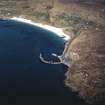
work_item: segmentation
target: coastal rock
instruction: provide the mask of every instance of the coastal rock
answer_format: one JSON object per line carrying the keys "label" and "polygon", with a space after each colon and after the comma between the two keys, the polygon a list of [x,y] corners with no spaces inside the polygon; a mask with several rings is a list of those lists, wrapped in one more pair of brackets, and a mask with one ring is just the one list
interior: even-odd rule
{"label": "coastal rock", "polygon": [[[67,77],[65,81],[66,85],[74,90],[79,92],[79,96],[84,99],[89,103],[94,103],[93,105],[97,104],[99,105],[104,105],[105,103],[103,104],[102,103],[105,99],[105,32],[98,31],[94,30],[88,30],[83,32],[80,35],[72,41],[68,49],[69,56],[72,60],[71,66],[66,74]],[[73,54],[74,52],[74,56]]]}

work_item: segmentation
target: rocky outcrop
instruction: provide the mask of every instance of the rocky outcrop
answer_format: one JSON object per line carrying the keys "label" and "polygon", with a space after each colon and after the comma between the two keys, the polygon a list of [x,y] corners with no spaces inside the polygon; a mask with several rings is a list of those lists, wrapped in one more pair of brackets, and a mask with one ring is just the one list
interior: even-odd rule
{"label": "rocky outcrop", "polygon": [[68,53],[71,60],[72,58],[72,61],[71,66],[66,74],[67,78],[66,78],[65,82],[68,87],[71,87],[74,91],[78,91],[80,96],[81,97],[87,101],[89,103],[94,103],[93,105],[97,104],[100,105],[104,105],[105,103],[102,104],[102,100],[104,103],[105,97],[105,32],[98,31],[94,30],[87,30],[83,32],[78,36],[78,37],[73,40],[68,49]]}

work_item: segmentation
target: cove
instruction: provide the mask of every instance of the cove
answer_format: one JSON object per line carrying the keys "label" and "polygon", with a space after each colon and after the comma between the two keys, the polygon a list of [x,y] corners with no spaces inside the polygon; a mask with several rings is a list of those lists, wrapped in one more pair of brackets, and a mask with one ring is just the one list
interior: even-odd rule
{"label": "cove", "polygon": [[14,20],[0,20],[0,99],[1,103],[5,104],[22,105],[82,105],[83,101],[79,99],[76,95],[67,88],[66,88],[64,83],[66,68],[67,67],[61,64],[57,65],[51,65],[42,63],[39,58],[39,53],[43,53],[45,58],[49,60],[52,59],[57,61],[58,59],[55,58],[51,56],[51,52],[58,54],[58,55],[62,54],[63,49],[64,51],[65,40],[59,37],[54,33],[49,31],[27,23],[18,22]]}

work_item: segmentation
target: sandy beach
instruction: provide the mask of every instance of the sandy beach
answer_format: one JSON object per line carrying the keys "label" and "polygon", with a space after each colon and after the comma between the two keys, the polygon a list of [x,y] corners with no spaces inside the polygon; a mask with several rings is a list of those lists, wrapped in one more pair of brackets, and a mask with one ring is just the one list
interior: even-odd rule
{"label": "sandy beach", "polygon": [[65,40],[69,40],[70,38],[70,36],[64,33],[62,28],[52,27],[54,26],[47,25],[40,23],[32,22],[34,21],[30,20],[20,17],[14,17],[10,19],[13,20],[23,22],[34,25],[36,26],[50,31],[56,33],[57,36],[58,34],[58,36],[63,38]]}

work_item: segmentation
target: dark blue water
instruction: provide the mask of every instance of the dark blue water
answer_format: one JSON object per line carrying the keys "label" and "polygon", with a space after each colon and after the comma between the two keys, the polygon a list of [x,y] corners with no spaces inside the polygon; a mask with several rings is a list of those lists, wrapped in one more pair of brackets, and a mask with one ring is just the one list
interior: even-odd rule
{"label": "dark blue water", "polygon": [[53,33],[43,29],[24,23],[18,22],[11,20],[0,20],[0,103],[2,103],[2,105],[50,105],[80,105],[83,103],[76,96],[76,94],[72,93],[69,89],[65,87],[64,82],[65,77],[64,73],[65,73],[67,68],[63,65],[51,65],[42,63],[39,58],[39,54],[42,53],[47,60],[54,59],[52,60],[57,60],[56,58],[52,58],[51,55],[52,52],[57,54],[61,54],[64,48],[64,45],[65,41],[57,36],[57,35]]}

